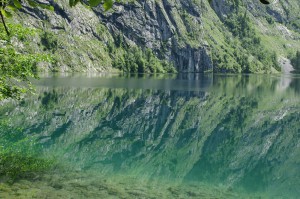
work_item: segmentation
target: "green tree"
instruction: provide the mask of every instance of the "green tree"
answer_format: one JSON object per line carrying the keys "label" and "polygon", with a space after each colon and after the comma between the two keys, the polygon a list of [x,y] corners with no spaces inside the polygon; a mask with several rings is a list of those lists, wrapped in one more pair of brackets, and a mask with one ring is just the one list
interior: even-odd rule
{"label": "green tree", "polygon": [[[23,27],[19,25],[14,25],[8,24],[8,28],[10,28],[12,34],[9,36],[6,34],[3,26],[0,26],[0,100],[11,97],[12,98],[16,98],[20,97],[20,94],[32,89],[31,84],[28,78],[37,78],[37,63],[41,61],[50,62],[53,60],[49,56],[45,54],[29,53],[18,51],[11,41],[11,37],[14,37],[14,41],[21,41],[28,40],[30,36],[36,33],[31,29]],[[25,47],[27,47],[25,43]]]}
{"label": "green tree", "polygon": [[291,60],[291,62],[294,68],[297,72],[300,71],[300,52],[299,49],[296,53],[296,54]]}
{"label": "green tree", "polygon": [[0,70],[1,68],[0,75],[0,100],[10,97],[13,98],[18,98],[21,93],[25,92],[31,88],[30,80],[27,78],[32,77],[37,78],[36,71],[36,60],[34,57],[17,53],[12,46],[7,46],[4,48],[0,48]]}

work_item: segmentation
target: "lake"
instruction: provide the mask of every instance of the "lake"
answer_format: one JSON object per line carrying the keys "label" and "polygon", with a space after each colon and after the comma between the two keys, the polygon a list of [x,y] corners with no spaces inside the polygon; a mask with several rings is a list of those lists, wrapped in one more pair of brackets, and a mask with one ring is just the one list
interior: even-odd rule
{"label": "lake", "polygon": [[101,74],[95,75],[83,74],[42,76],[40,80],[34,81],[36,91],[20,100],[7,100],[0,103],[0,198],[299,198],[300,192],[300,75],[234,75],[186,74],[153,76],[141,75],[126,76],[115,74]]}

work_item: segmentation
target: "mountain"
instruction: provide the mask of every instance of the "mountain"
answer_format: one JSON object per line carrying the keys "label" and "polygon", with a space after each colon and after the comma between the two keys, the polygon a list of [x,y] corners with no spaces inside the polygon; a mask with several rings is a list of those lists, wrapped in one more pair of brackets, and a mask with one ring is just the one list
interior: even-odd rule
{"label": "mountain", "polygon": [[[70,9],[66,0],[48,2],[54,7],[55,12],[26,6],[9,22],[13,26],[18,23],[34,32],[24,40],[13,42],[20,53],[28,51],[50,54],[53,59],[51,63],[41,63],[39,69],[43,71],[111,71],[119,70],[130,72],[172,72],[176,70],[180,72],[201,72],[210,71],[219,72],[272,73],[281,70],[280,63],[284,62],[285,58],[292,58],[300,48],[300,21],[298,14],[300,4],[298,0],[277,1],[267,7],[255,0],[214,0],[210,1],[202,0],[164,0],[160,1],[152,0],[131,1],[127,3],[116,3],[111,11],[105,12],[102,7],[90,8],[85,5],[79,5]],[[28,43],[27,47],[21,43]]]}

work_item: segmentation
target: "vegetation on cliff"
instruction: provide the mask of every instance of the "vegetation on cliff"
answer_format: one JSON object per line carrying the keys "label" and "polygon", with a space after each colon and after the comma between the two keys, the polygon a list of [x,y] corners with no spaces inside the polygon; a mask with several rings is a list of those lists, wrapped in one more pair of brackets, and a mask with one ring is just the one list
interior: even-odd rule
{"label": "vegetation on cliff", "polygon": [[31,47],[29,42],[33,35],[37,34],[34,30],[29,28],[25,28],[19,25],[13,24],[7,24],[11,32],[10,36],[6,34],[3,26],[0,26],[0,67],[0,100],[10,97],[15,98],[19,98],[20,94],[32,89],[31,83],[28,78],[37,78],[37,63],[44,61],[51,62],[51,58],[49,55],[41,53],[35,53]]}
{"label": "vegetation on cliff", "polygon": [[295,68],[296,72],[299,72],[300,70],[300,51],[297,51],[295,55],[296,56],[294,56],[291,58],[291,62],[294,67],[294,70]]}

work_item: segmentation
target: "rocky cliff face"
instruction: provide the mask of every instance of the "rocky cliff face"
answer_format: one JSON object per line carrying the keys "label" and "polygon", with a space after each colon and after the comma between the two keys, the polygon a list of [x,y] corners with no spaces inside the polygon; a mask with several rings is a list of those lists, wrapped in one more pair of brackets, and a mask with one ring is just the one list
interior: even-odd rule
{"label": "rocky cliff face", "polygon": [[[172,1],[168,0],[160,1],[149,0],[147,1],[137,1],[131,4],[125,5],[122,4],[114,6],[117,11],[102,17],[113,34],[120,33],[127,39],[134,42],[140,46],[145,46],[152,49],[159,58],[168,60],[174,63],[179,71],[186,72],[201,72],[212,69],[212,63],[209,54],[209,47],[203,44],[203,38],[194,38],[196,41],[189,41],[188,38],[189,31],[192,35],[193,33],[198,34],[190,25],[186,20],[182,18],[182,14],[189,14],[195,26],[203,27],[201,16],[201,11],[199,5],[186,1]],[[100,15],[104,12],[100,9],[97,13]]]}
{"label": "rocky cliff face", "polygon": [[[298,42],[299,34],[299,20],[296,16],[296,12],[299,7],[299,2],[292,0],[278,2],[267,7],[262,5],[255,1],[246,0],[242,1],[214,1],[210,2],[203,0],[196,1],[188,0],[166,0],[160,1],[150,0],[136,1],[124,4],[116,4],[111,11],[105,13],[101,7],[90,9],[82,5],[72,8],[68,7],[67,1],[49,1],[55,7],[55,12],[47,11],[25,7],[19,15],[18,21],[28,27],[34,27],[45,32],[57,41],[58,45],[55,49],[46,49],[56,57],[56,62],[47,68],[51,70],[66,71],[111,71],[116,54],[109,52],[109,48],[116,43],[117,38],[121,37],[129,47],[136,46],[143,50],[151,49],[156,57],[162,60],[166,60],[175,66],[178,71],[183,72],[225,71],[234,72],[271,72],[279,69],[275,66],[276,57],[265,60],[262,58],[275,53],[279,56],[286,57],[300,47]],[[259,45],[263,47],[264,54],[260,56],[247,47],[245,48],[245,41],[235,35],[233,31],[242,27],[242,23],[234,23],[235,17],[246,13],[250,20],[248,22],[257,36],[248,39],[260,37]],[[41,36],[37,36],[33,44],[37,51],[42,51],[43,46],[39,45]],[[235,25],[228,25],[228,19],[233,19],[229,22]],[[243,66],[248,64],[252,66]]]}

